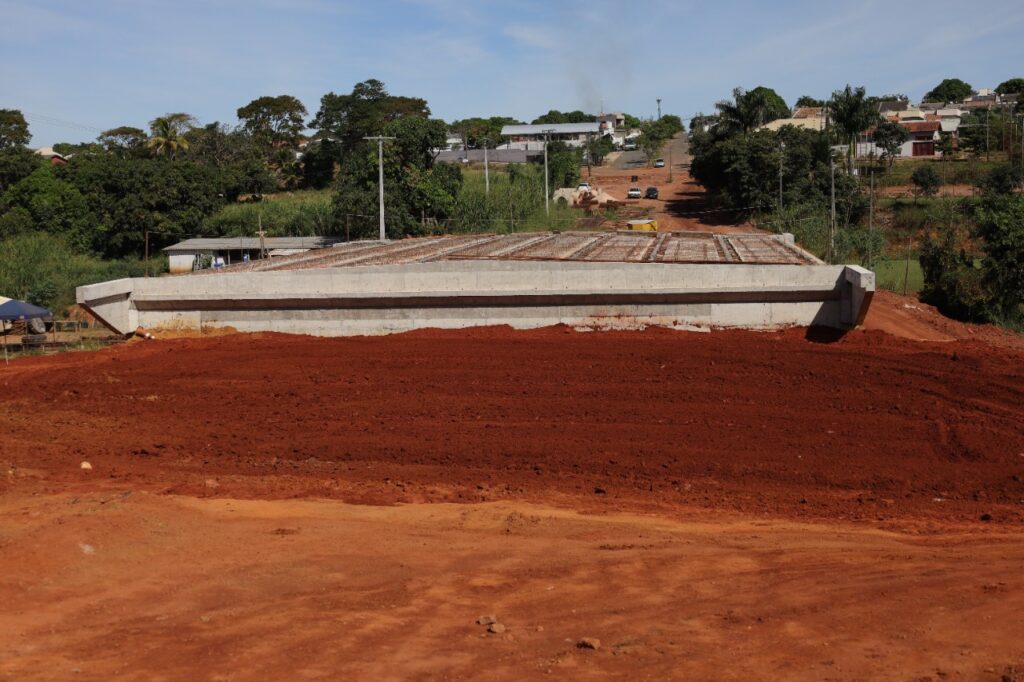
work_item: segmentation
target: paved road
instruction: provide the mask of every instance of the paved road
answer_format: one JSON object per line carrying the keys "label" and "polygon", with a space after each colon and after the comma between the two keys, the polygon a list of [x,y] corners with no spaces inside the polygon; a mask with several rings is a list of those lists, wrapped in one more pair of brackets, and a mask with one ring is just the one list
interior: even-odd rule
{"label": "paved road", "polygon": [[[663,157],[668,161],[670,148],[673,164],[678,168],[688,168],[690,161],[688,150],[688,141],[685,133],[680,133],[669,142],[663,151]],[[648,160],[642,151],[628,151],[622,153],[614,162],[613,167],[619,170],[627,170],[635,168],[644,168]]]}

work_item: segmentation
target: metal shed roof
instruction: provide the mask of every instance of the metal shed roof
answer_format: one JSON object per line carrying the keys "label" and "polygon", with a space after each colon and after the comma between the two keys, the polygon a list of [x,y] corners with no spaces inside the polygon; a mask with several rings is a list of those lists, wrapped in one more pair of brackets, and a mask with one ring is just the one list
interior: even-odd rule
{"label": "metal shed roof", "polygon": [[501,135],[513,136],[528,135],[542,136],[547,132],[554,134],[570,134],[599,133],[601,124],[595,121],[582,123],[548,124],[536,124],[504,125],[501,131]]}
{"label": "metal shed roof", "polygon": [[[222,251],[227,250],[256,250],[261,247],[260,239],[256,237],[223,237],[221,238],[196,238],[188,239],[163,249],[166,252]],[[264,239],[264,244],[267,249],[298,249],[303,250],[324,248],[340,242],[340,239],[328,237],[268,237]]]}

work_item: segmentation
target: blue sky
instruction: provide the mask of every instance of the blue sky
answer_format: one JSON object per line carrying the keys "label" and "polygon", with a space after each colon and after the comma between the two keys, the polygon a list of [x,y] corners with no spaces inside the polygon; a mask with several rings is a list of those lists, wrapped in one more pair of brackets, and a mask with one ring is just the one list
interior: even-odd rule
{"label": "blue sky", "polygon": [[791,0],[768,2],[652,0],[637,3],[603,0],[373,0],[358,2],[334,0],[0,0],[0,108],[18,108],[28,114],[36,145],[93,139],[97,130],[128,124],[145,128],[150,119],[171,111],[187,111],[206,123],[217,120],[234,124],[236,108],[261,95],[291,94],[300,98],[313,115],[324,92],[349,92],[354,83],[371,77],[384,81],[392,93],[427,98],[434,115],[450,120],[473,115],[509,115],[528,120],[550,109],[623,110],[639,116],[654,115],[658,96],[664,112],[687,116],[709,110],[735,86],[772,86],[791,104],[802,93],[822,97],[849,82],[875,93],[903,92],[916,99],[944,77],[960,77],[976,87],[993,87],[1009,77],[1024,76],[1024,4],[1019,0],[990,0],[982,5],[941,0],[924,3],[866,1],[849,3]]}

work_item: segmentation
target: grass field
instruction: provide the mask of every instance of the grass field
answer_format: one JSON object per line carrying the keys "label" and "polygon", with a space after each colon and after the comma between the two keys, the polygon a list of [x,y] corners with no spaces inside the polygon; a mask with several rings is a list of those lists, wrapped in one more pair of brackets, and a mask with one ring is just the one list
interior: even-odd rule
{"label": "grass field", "polygon": [[918,293],[923,286],[923,273],[916,255],[912,255],[909,264],[909,272],[907,268],[907,263],[906,259],[877,261],[873,268],[876,274],[876,281],[877,287],[900,293],[904,292],[904,281],[906,277],[906,293]]}
{"label": "grass field", "polygon": [[916,169],[925,165],[933,165],[943,184],[972,184],[984,177],[994,168],[1006,162],[1006,155],[993,153],[990,161],[980,158],[955,159],[947,161],[940,159],[900,159],[895,162],[892,168],[887,171],[876,174],[876,183],[880,186],[901,186],[911,184],[911,176]]}

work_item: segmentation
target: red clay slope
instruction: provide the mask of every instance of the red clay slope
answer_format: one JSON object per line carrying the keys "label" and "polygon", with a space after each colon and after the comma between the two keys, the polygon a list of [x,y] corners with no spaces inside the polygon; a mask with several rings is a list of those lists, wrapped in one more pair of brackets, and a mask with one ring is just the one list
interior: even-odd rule
{"label": "red clay slope", "polygon": [[[106,351],[21,360],[0,372],[0,431],[5,445],[0,458],[13,467],[0,489],[28,476],[57,491],[97,485],[235,497],[319,496],[378,503],[424,500],[481,500],[507,496],[548,501],[571,497],[577,507],[600,509],[699,507],[786,516],[828,518],[1021,523],[1024,517],[1024,353],[971,342],[921,343],[860,331],[832,344],[808,341],[803,331],[687,333],[669,331],[578,333],[559,328],[525,332],[491,328],[462,331],[428,331],[386,337],[329,339],[276,335],[245,335],[132,343]],[[90,474],[79,470],[83,459],[95,467]]]}

